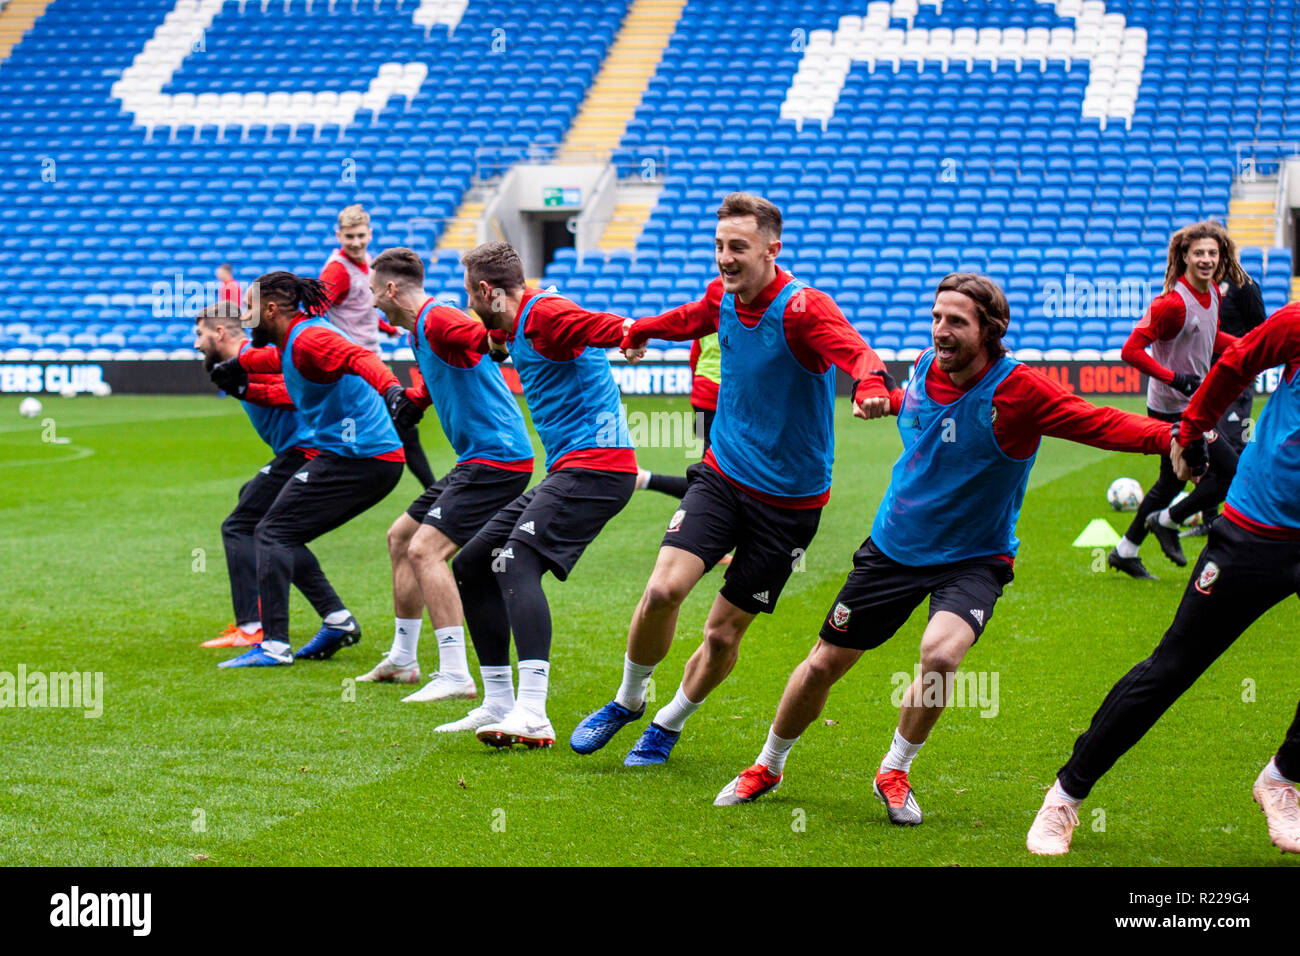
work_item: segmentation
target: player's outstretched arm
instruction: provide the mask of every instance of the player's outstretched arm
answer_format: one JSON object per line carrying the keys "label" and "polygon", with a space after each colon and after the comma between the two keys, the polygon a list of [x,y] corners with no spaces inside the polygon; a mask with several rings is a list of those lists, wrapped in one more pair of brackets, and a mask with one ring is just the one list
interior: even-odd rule
{"label": "player's outstretched arm", "polygon": [[1239,339],[1226,350],[1214,366],[1184,412],[1180,425],[1180,439],[1193,440],[1200,438],[1211,429],[1239,394],[1262,371],[1284,364],[1290,373],[1300,361],[1300,303],[1292,303],[1275,312],[1268,320]]}
{"label": "player's outstretched arm", "polygon": [[681,306],[656,316],[637,319],[627,328],[620,345],[625,354],[641,350],[637,357],[644,353],[644,346],[647,341],[657,338],[673,341],[684,341],[693,340],[718,331],[719,321],[719,309],[722,293],[721,280],[714,280],[709,286],[701,300]]}
{"label": "player's outstretched arm", "polygon": [[1109,407],[1093,405],[1036,370],[1021,365],[998,388],[999,409],[1008,408],[1010,421],[1000,422],[1002,429],[1033,430],[1039,435],[1061,438],[1105,450],[1150,454],[1169,454],[1170,432],[1168,423]]}
{"label": "player's outstretched arm", "polygon": [[853,408],[854,417],[867,420],[883,417],[896,412],[901,403],[902,393],[879,357],[850,323],[830,297],[814,290],[805,289],[796,294],[800,307],[787,309],[785,328],[788,342],[798,342],[828,365],[838,368],[854,379]]}

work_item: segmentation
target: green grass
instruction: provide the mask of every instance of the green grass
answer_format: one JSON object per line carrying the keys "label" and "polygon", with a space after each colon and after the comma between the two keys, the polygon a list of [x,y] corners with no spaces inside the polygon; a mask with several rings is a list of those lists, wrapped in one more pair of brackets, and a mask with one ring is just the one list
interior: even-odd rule
{"label": "green grass", "polygon": [[[419,491],[409,473],[388,500],[313,546],[332,581],[365,627],[365,640],[332,660],[267,671],[217,671],[228,652],[197,648],[229,621],[230,606],[219,528],[242,482],[269,457],[236,404],[207,397],[120,397],[44,401],[64,445],[42,441],[43,421],[20,419],[15,396],[0,403],[0,671],[101,671],[106,681],[101,719],[64,709],[0,709],[0,864],[286,864],[803,864],[940,865],[1039,864],[1022,846],[1043,791],[1112,683],[1152,648],[1169,623],[1186,580],[1149,541],[1143,553],[1160,582],[1139,582],[1093,569],[1094,554],[1070,544],[1090,519],[1109,515],[1103,496],[1110,479],[1126,473],[1149,485],[1157,463],[1048,440],[1041,451],[1021,517],[1018,573],[965,667],[999,675],[999,712],[985,719],[976,708],[950,708],[918,759],[911,775],[927,822],[915,830],[890,827],[869,786],[896,723],[891,675],[913,670],[925,609],[889,643],[862,658],[792,753],[782,791],[750,807],[712,808],[715,792],[757,755],[788,673],[807,651],[869,525],[899,446],[893,423],[854,421],[840,402],[835,489],[803,571],[794,575],[776,612],[752,626],[734,673],[692,720],[667,767],[633,771],[620,764],[636,733],[628,729],[604,752],[580,759],[563,744],[577,720],[609,698],[619,679],[628,620],[652,566],[671,500],[640,492],[589,549],[566,585],[547,580],[556,630],[550,715],[562,742],[551,752],[494,752],[472,738],[433,736],[432,726],[463,714],[463,704],[402,705],[406,688],[358,685],[350,701],[344,681],[368,669],[389,645],[393,618],[383,531]],[[1248,789],[1296,711],[1292,607],[1287,603],[1263,618],[1097,786],[1068,859],[1044,865],[1257,865],[1279,863]],[[659,704],[672,695],[721,579],[714,571],[683,607],[677,644],[657,673]],[[680,472],[688,462],[678,449],[645,449],[641,461],[658,471]],[[438,473],[453,456],[431,417],[422,432]],[[295,593],[292,622],[295,646],[315,630],[310,608]],[[681,400],[642,399],[634,410],[679,410]],[[1255,682],[1254,701],[1242,700],[1245,680]]]}

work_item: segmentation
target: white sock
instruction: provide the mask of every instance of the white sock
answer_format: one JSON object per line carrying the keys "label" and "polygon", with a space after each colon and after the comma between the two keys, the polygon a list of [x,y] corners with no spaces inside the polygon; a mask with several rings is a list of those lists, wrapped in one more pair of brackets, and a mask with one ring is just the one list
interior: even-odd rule
{"label": "white sock", "polygon": [[1125,537],[1121,537],[1115,546],[1116,553],[1122,558],[1130,558],[1137,557],[1139,553],[1139,546],[1135,544]]}
{"label": "white sock", "polygon": [[644,703],[646,687],[655,665],[640,665],[633,662],[625,654],[623,680],[614,698],[615,702],[631,711],[636,711]]}
{"label": "white sock", "polygon": [[645,469],[638,469],[637,476],[635,482],[634,490],[644,490],[647,486],[651,476],[651,472]]}
{"label": "white sock", "polygon": [[245,633],[250,635],[261,629],[262,627],[260,620],[253,621],[239,624],[239,629]]}
{"label": "white sock", "polygon": [[446,676],[470,681],[466,654],[464,626],[459,625],[434,629],[438,645],[439,659],[438,671]]}
{"label": "white sock", "polygon": [[484,687],[484,695],[483,706],[502,716],[513,708],[515,701],[512,670],[509,665],[493,667],[484,666],[480,669]]}
{"label": "white sock", "polygon": [[701,706],[702,702],[693,702],[686,695],[683,688],[680,684],[672,701],[656,714],[652,722],[667,730],[680,733],[687,718],[695,712]]}
{"label": "white sock", "polygon": [[1276,758],[1271,758],[1265,769],[1267,778],[1275,782],[1296,785],[1297,781],[1290,780],[1281,774],[1276,765]]}
{"label": "white sock", "polygon": [[279,658],[289,657],[290,647],[289,641],[263,641],[260,645],[262,651],[271,656]]}
{"label": "white sock", "polygon": [[1158,513],[1157,518],[1158,523],[1164,527],[1175,530],[1179,529],[1179,524],[1172,519],[1170,515],[1170,509],[1166,507]]}
{"label": "white sock", "polygon": [[395,618],[395,633],[392,646],[388,655],[390,663],[396,666],[409,666],[416,662],[419,636],[422,625],[422,617],[411,619]]}
{"label": "white sock", "polygon": [[776,735],[774,731],[769,730],[767,741],[756,762],[757,764],[767,767],[770,773],[777,776],[781,775],[789,752],[798,738],[787,739]]}
{"label": "white sock", "polygon": [[535,659],[518,661],[519,684],[517,705],[524,707],[537,717],[546,719],[546,702],[550,661]]}
{"label": "white sock", "polygon": [[1062,787],[1058,778],[1054,783],[1050,793],[1055,795],[1060,799],[1076,807],[1077,808],[1082,802],[1082,798],[1076,798],[1067,793]]}
{"label": "white sock", "polygon": [[324,617],[324,624],[332,626],[340,625],[346,622],[351,615],[348,610],[345,608],[332,612]]}
{"label": "white sock", "polygon": [[894,734],[890,749],[880,766],[880,772],[885,772],[889,770],[900,770],[904,772],[908,772],[913,761],[920,749],[924,746],[924,742],[913,744],[908,741],[896,730]]}

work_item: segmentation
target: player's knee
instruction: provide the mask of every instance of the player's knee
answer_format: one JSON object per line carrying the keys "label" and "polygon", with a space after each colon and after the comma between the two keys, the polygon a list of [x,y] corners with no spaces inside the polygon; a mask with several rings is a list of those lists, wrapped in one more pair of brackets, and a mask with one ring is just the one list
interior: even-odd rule
{"label": "player's knee", "polygon": [[665,577],[652,576],[645,589],[644,598],[647,608],[651,610],[663,610],[675,608],[681,605],[689,591],[678,586]]}
{"label": "player's knee", "polygon": [[922,646],[921,659],[922,670],[924,674],[937,673],[945,674],[955,672],[960,665],[964,657],[964,652],[949,645],[939,644],[931,647]]}
{"label": "player's knee", "polygon": [[412,536],[405,532],[401,523],[397,522],[390,526],[387,533],[387,542],[390,555],[400,557],[408,552],[408,548],[412,543]]}
{"label": "player's knee", "polygon": [[417,534],[407,539],[404,552],[412,564],[418,567],[424,567],[434,562],[437,558],[436,551],[426,537]]}
{"label": "player's knee", "polygon": [[235,514],[230,514],[222,523],[221,528],[221,532],[224,538],[239,537],[248,533],[249,529],[246,523]]}
{"label": "player's knee", "polygon": [[828,687],[834,684],[838,678],[840,669],[828,654],[814,652],[803,662],[804,677],[805,681],[819,687]]}
{"label": "player's knee", "polygon": [[731,657],[736,655],[741,635],[729,627],[706,624],[704,632],[704,642],[706,650],[710,657],[719,658]]}

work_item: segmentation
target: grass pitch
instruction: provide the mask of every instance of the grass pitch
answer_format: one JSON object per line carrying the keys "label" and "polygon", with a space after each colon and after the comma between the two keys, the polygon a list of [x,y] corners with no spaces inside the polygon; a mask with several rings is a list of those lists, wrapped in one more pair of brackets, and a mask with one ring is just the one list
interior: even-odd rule
{"label": "grass pitch", "polygon": [[[203,397],[48,398],[38,419],[20,419],[15,396],[0,401],[0,672],[102,672],[103,716],[56,708],[0,709],[0,863],[65,865],[498,864],[645,865],[1269,865],[1282,863],[1248,790],[1294,715],[1300,688],[1294,665],[1293,604],[1274,608],[1223,657],[1093,792],[1068,858],[1043,862],[1024,851],[1024,835],[1053,776],[1111,684],[1153,647],[1169,623],[1187,579],[1148,539],[1142,553],[1159,582],[1138,582],[1098,568],[1097,554],[1070,544],[1092,517],[1125,525],[1105,504],[1105,489],[1120,474],[1151,484],[1157,462],[1048,440],[1041,449],[1021,518],[1017,575],[964,669],[998,681],[997,715],[978,705],[949,709],[913,767],[912,779],[927,822],[914,830],[890,827],[870,783],[896,724],[895,690],[915,664],[925,607],[885,646],[864,656],[792,753],[781,790],[750,807],[713,808],[714,793],[757,756],[789,671],[805,655],[871,521],[900,445],[893,422],[857,422],[839,402],[835,486],[817,538],[772,616],[761,616],[745,640],[737,668],[690,722],[667,767],[632,770],[620,764],[644,723],[626,729],[600,754],[579,758],[566,739],[580,718],[609,699],[619,680],[627,625],[675,505],[661,494],[640,492],[589,549],[566,585],[546,579],[556,626],[550,716],[560,738],[553,752],[493,751],[469,736],[434,736],[431,727],[464,714],[465,703],[401,704],[410,687],[347,685],[381,656],[391,641],[392,611],[384,529],[420,491],[410,474],[382,504],[313,545],[334,585],[365,628],[363,642],[330,660],[271,670],[217,671],[216,663],[238,652],[198,648],[231,619],[219,526],[243,481],[270,457],[234,401]],[[677,644],[656,674],[659,705],[672,695],[721,579],[715,570],[683,607]],[[680,473],[689,462],[680,448],[648,448],[639,457],[654,470]],[[439,475],[454,459],[431,415],[421,433]],[[295,592],[291,632],[298,647],[318,624]],[[633,411],[680,411],[681,399],[632,399]],[[421,662],[433,669],[428,623]],[[1185,543],[1192,560],[1203,538]]]}

